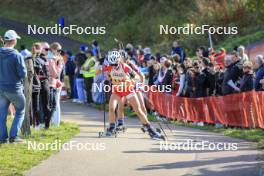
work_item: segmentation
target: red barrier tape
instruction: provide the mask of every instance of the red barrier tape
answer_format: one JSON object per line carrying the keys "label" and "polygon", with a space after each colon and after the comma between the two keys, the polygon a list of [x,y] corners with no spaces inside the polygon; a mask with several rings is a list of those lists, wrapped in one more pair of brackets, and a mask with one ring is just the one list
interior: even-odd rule
{"label": "red barrier tape", "polygon": [[264,128],[264,92],[259,92],[252,91],[248,92],[223,96],[215,97],[193,98],[188,98],[173,96],[172,95],[159,92],[149,92],[148,95],[149,100],[153,107],[158,113],[171,119],[182,119],[195,122],[220,123],[226,125],[242,127],[257,128]]}

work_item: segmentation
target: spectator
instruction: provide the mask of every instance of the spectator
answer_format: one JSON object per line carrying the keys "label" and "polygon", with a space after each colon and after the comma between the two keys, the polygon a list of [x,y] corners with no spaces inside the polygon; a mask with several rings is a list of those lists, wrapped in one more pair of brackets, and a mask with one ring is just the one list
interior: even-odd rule
{"label": "spectator", "polygon": [[44,42],[42,43],[41,44],[41,53],[39,59],[39,60],[41,63],[42,67],[42,71],[39,76],[41,84],[40,95],[40,109],[42,109],[42,113],[43,115],[41,119],[41,124],[49,119],[51,119],[52,113],[50,105],[50,93],[49,78],[50,74],[49,73],[48,60],[47,58],[48,52],[50,48],[49,44],[45,42]]}
{"label": "spectator", "polygon": [[77,103],[79,103],[83,104],[87,101],[86,100],[85,86],[84,81],[83,72],[81,68],[87,58],[86,55],[82,53],[78,53],[75,57],[76,67],[75,71],[76,85],[78,97],[78,99]]}
{"label": "spectator", "polygon": [[235,92],[239,92],[241,90],[234,84],[234,80],[233,82],[232,78],[237,75],[233,75],[234,71],[233,73],[233,65],[232,65],[233,63],[232,56],[226,56],[225,59],[225,65],[226,69],[224,73],[224,76],[222,86],[222,94],[225,95],[230,94]]}
{"label": "spectator", "polygon": [[[172,88],[173,72],[171,67],[172,63],[170,60],[165,60],[164,65],[165,71],[164,69],[165,75],[161,83],[164,87],[165,86]],[[166,93],[168,93],[167,91]],[[172,93],[171,91],[170,93]]]}
{"label": "spectator", "polygon": [[149,70],[149,78],[148,85],[154,85],[155,77],[156,73],[157,75],[158,69],[156,67],[156,58],[155,56],[151,56],[149,62],[148,60]]}
{"label": "spectator", "polygon": [[263,79],[264,75],[264,59],[262,55],[258,55],[257,57],[253,59],[253,66],[256,71],[256,77],[254,85],[255,90],[258,91],[262,91],[264,90],[262,86],[261,81]]}
{"label": "spectator", "polygon": [[164,78],[166,74],[167,68],[165,66],[165,62],[167,59],[166,57],[162,57],[160,60],[160,64],[157,65],[158,68],[159,66],[159,72],[157,74],[157,78],[154,83],[156,85],[161,85]]}
{"label": "spectator", "polygon": [[215,90],[215,95],[218,96],[219,96],[223,95],[222,90],[222,86],[224,78],[224,72],[220,65],[216,65],[215,68],[215,87],[216,85]]}
{"label": "spectator", "polygon": [[212,75],[210,72],[209,68],[210,60],[208,58],[204,58],[201,60],[202,66],[202,73],[204,74],[205,78],[205,86],[206,96],[207,96],[211,95],[209,94],[209,90],[211,87],[211,83],[214,84],[210,81],[213,81],[211,80],[213,76]]}
{"label": "spectator", "polygon": [[192,98],[206,97],[207,95],[207,86],[208,86],[206,82],[206,75],[202,72],[200,67],[198,63],[196,62],[194,62],[193,67],[194,68],[193,71],[193,79],[192,77],[193,85],[193,94]]}
{"label": "spectator", "polygon": [[33,116],[32,121],[32,125],[36,128],[34,129],[39,130],[41,121],[40,118],[40,96],[41,84],[40,80],[43,72],[43,68],[42,61],[40,58],[41,48],[41,44],[39,43],[34,43],[32,49],[32,54],[31,58],[33,62],[34,68],[33,80],[32,97],[32,112]]}
{"label": "spectator", "polygon": [[[61,115],[61,111],[60,102],[61,98],[62,84],[64,84],[64,76],[65,64],[64,60],[65,54],[61,47],[59,43],[54,43],[52,44],[51,45],[51,49],[52,49],[54,44],[55,46],[54,47],[57,47],[57,51],[56,56],[56,63],[60,70],[58,70],[58,74],[56,86],[56,99],[55,97],[56,102],[56,106],[53,117],[52,121],[53,125],[58,127],[60,125]],[[57,44],[59,45],[57,46],[55,45]]]}
{"label": "spectator", "polygon": [[143,61],[141,65],[140,67],[139,65],[139,68],[140,72],[144,74],[145,76],[145,77],[149,75],[149,69],[148,65],[146,61]]}
{"label": "spectator", "polygon": [[180,64],[180,56],[177,54],[171,56],[172,63],[172,67],[175,67],[179,62]]}
{"label": "spectator", "polygon": [[200,60],[204,58],[204,57],[208,58],[209,56],[209,51],[206,50],[205,47],[201,46],[202,47],[197,48],[196,53],[196,55],[199,61]]}
{"label": "spectator", "polygon": [[20,39],[20,36],[13,30],[7,30],[4,36],[5,44],[0,50],[0,143],[8,143],[8,137],[7,124],[6,126],[8,108],[11,102],[14,105],[16,113],[10,130],[9,141],[10,143],[14,143],[24,142],[17,136],[23,122],[25,111],[25,97],[23,93],[23,86],[22,82],[25,77],[27,72],[24,61],[22,55],[18,51],[14,49],[17,43],[17,39]]}
{"label": "spectator", "polygon": [[45,121],[45,128],[46,130],[49,129],[50,125],[50,118],[53,116],[56,109],[56,105],[58,104],[59,105],[57,97],[57,88],[61,87],[61,83],[59,80],[59,78],[63,68],[63,60],[61,56],[60,55],[61,45],[58,43],[56,42],[51,44],[50,49],[48,52],[47,56],[48,62],[48,68],[50,76],[49,78],[50,96],[50,114]]}
{"label": "spectator", "polygon": [[65,66],[65,72],[68,77],[69,77],[70,89],[70,99],[73,99],[77,96],[73,94],[76,92],[74,90],[75,82],[74,73],[75,75],[75,70],[76,66],[73,60],[74,60],[74,56],[70,56],[70,58],[69,56]]}
{"label": "spectator", "polygon": [[92,52],[88,52],[87,56],[88,56],[86,60],[82,66],[81,68],[83,72],[84,81],[86,93],[87,100],[85,101],[89,104],[91,104],[93,103],[92,94],[92,86],[95,74],[95,69],[96,59]]}
{"label": "spectator", "polygon": [[233,52],[231,53],[233,64],[232,63],[233,67],[233,74],[235,83],[237,80],[238,82],[241,77],[242,77],[243,73],[243,62],[239,56],[238,56],[237,52]]}
{"label": "spectator", "polygon": [[245,47],[241,45],[241,47],[240,45],[237,49],[238,55],[240,58],[242,63],[246,62],[244,61],[249,61],[248,55],[245,53]]}
{"label": "spectator", "polygon": [[224,68],[224,61],[226,54],[226,52],[224,48],[221,48],[219,52],[217,52],[214,56],[214,61],[222,68]]}
{"label": "spectator", "polygon": [[147,48],[144,48],[143,52],[144,50],[144,60],[147,61],[150,59],[151,55],[151,49],[149,47],[145,47]]}
{"label": "spectator", "polygon": [[144,51],[143,50],[139,50],[138,52],[137,59],[137,63],[142,64],[142,63],[144,60]]}
{"label": "spectator", "polygon": [[253,66],[252,62],[248,61],[245,61],[243,65],[243,70],[244,74],[240,82],[240,91],[243,92],[249,91],[253,90]]}
{"label": "spectator", "polygon": [[186,55],[184,49],[179,45],[177,41],[174,41],[172,45],[171,54],[172,55],[178,54],[180,57],[180,61],[178,62],[183,63],[186,57]]}
{"label": "spectator", "polygon": [[178,68],[179,74],[180,74],[179,83],[179,88],[176,94],[176,96],[183,96],[183,98],[186,94],[186,92],[187,84],[186,86],[187,80],[186,82],[187,78],[187,70],[184,64],[180,64]]}

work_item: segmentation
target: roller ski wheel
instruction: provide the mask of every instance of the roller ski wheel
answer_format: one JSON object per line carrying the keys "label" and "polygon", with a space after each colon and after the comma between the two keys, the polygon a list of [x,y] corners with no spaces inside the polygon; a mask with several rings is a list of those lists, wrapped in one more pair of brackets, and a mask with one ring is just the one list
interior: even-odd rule
{"label": "roller ski wheel", "polygon": [[166,140],[164,136],[162,135],[160,135],[162,134],[151,127],[148,129],[147,130],[147,131],[151,139],[158,140]]}
{"label": "roller ski wheel", "polygon": [[159,133],[161,133],[161,129],[160,128],[156,128],[156,131]]}
{"label": "roller ski wheel", "polygon": [[100,132],[98,133],[99,137],[99,138],[106,137],[115,137],[116,139],[117,135],[117,131],[115,129],[111,130],[109,130],[109,127],[106,132]]}
{"label": "roller ski wheel", "polygon": [[99,139],[100,138],[104,136],[104,132],[99,132],[98,135]]}
{"label": "roller ski wheel", "polygon": [[160,134],[156,134],[152,135],[154,134],[149,134],[150,138],[154,140],[159,140],[160,141],[161,140],[166,141],[166,138],[162,135]]}
{"label": "roller ski wheel", "polygon": [[146,133],[147,130],[143,127],[141,127],[141,131],[144,133]]}
{"label": "roller ski wheel", "polygon": [[127,129],[123,124],[122,126],[118,126],[116,129],[117,134],[118,132],[122,132],[125,133]]}
{"label": "roller ski wheel", "polygon": [[166,137],[162,135],[161,134],[161,139],[164,141],[166,141]]}

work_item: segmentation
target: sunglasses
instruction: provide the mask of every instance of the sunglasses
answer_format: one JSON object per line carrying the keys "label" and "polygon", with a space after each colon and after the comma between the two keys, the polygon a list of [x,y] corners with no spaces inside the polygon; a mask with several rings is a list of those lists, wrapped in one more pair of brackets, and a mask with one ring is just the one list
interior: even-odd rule
{"label": "sunglasses", "polygon": [[243,69],[253,69],[251,67],[245,66],[247,67],[243,67]]}
{"label": "sunglasses", "polygon": [[117,64],[110,64],[110,66],[118,67],[117,66],[119,65]]}

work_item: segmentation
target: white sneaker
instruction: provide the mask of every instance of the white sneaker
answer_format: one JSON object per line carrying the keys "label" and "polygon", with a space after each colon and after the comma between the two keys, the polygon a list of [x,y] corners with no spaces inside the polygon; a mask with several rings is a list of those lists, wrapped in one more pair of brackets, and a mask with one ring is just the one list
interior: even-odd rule
{"label": "white sneaker", "polygon": [[80,104],[84,104],[84,102],[80,100],[78,100],[77,103]]}
{"label": "white sneaker", "polygon": [[78,99],[73,99],[72,102],[76,103],[77,101],[78,103]]}

